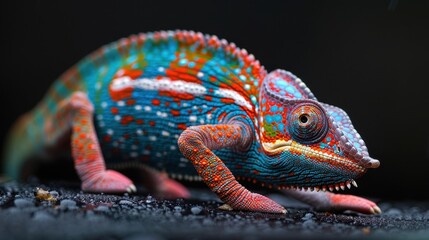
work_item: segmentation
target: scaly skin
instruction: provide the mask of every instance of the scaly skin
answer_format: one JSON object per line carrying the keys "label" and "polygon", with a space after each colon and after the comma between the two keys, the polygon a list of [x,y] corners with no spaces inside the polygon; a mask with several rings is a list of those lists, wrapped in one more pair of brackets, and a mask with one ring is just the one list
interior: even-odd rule
{"label": "scaly skin", "polygon": [[23,169],[29,158],[36,156],[53,157],[59,153],[64,142],[70,141],[75,168],[82,182],[82,190],[94,192],[132,192],[136,189],[132,181],[114,169],[135,165],[146,178],[146,186],[158,196],[171,198],[189,197],[189,192],[183,186],[166,175],[183,180],[202,180],[225,202],[224,209],[285,213],[284,207],[261,195],[250,192],[237,181],[245,180],[270,188],[284,189],[293,196],[323,210],[352,210],[364,213],[380,213],[379,208],[371,201],[354,196],[320,192],[306,192],[297,190],[333,190],[348,187],[369,168],[377,168],[380,162],[369,157],[365,144],[352,125],[346,113],[339,108],[319,102],[301,80],[292,74],[283,70],[277,70],[268,74],[255,58],[244,50],[215,37],[187,31],[146,33],[130,37],[100,48],[70,69],[56,81],[40,104],[18,121],[12,131],[6,151],[5,172],[13,178],[24,177]]}

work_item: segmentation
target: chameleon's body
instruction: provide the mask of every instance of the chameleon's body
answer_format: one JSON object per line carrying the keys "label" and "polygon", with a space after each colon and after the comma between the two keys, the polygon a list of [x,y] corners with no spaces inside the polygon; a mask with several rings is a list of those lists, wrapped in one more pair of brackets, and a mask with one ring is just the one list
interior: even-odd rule
{"label": "chameleon's body", "polygon": [[[6,171],[12,178],[18,178],[25,159],[58,146],[61,139],[71,139],[72,153],[76,169],[82,181],[82,190],[98,192],[121,192],[135,190],[134,186],[130,180],[117,172],[105,169],[122,167],[126,165],[145,166],[142,171],[156,185],[155,190],[170,196],[187,197],[187,190],[178,183],[152,169],[167,172],[171,177],[187,180],[202,180],[228,204],[235,209],[275,212],[284,212],[283,207],[260,195],[251,193],[239,184],[236,179],[246,179],[263,186],[278,188],[331,189],[338,189],[351,184],[369,168],[378,167],[378,161],[369,157],[364,143],[353,127],[346,113],[335,107],[318,102],[303,82],[289,72],[278,70],[268,74],[254,57],[223,40],[193,32],[178,31],[174,32],[160,32],[129,37],[101,48],[70,69],[57,80],[41,103],[17,123],[12,133],[6,155]],[[352,196],[327,193],[291,193],[295,196],[320,207],[355,210],[368,213],[379,212],[378,207],[370,201]]]}

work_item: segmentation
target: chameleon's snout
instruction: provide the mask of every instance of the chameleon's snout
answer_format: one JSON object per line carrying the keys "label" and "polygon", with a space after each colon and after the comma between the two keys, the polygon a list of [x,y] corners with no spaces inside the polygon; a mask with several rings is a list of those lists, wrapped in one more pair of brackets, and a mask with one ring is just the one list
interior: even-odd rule
{"label": "chameleon's snout", "polygon": [[376,159],[374,159],[368,156],[369,157],[365,157],[361,160],[364,162],[365,162],[365,167],[368,168],[378,168],[380,165],[380,161]]}

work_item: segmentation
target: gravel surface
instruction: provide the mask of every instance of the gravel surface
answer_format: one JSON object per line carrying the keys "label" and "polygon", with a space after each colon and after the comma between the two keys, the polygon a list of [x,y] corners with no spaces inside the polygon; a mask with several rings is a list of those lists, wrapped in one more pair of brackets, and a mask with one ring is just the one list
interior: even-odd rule
{"label": "gravel surface", "polygon": [[0,239],[153,239],[220,239],[224,238],[267,239],[289,238],[302,239],[362,238],[429,239],[429,202],[381,202],[379,205],[383,211],[382,215],[370,216],[353,213],[338,214],[314,211],[305,205],[278,194],[267,195],[287,207],[288,211],[286,215],[240,212],[228,212],[217,209],[221,204],[213,193],[199,188],[191,189],[193,200],[158,200],[140,190],[138,194],[130,195],[126,194],[122,195],[92,194],[82,193],[76,184],[53,183],[49,184],[21,184],[11,182],[0,184]]}

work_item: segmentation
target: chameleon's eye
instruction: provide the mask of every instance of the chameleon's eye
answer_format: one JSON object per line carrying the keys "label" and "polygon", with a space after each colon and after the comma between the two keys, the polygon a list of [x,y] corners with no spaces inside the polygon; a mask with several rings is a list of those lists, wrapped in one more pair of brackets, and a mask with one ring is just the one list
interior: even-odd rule
{"label": "chameleon's eye", "polygon": [[312,144],[321,141],[325,136],[328,130],[328,124],[326,116],[324,111],[320,107],[315,104],[309,103],[302,104],[298,104],[290,113],[288,117],[288,130],[294,140],[300,143],[305,144]]}

